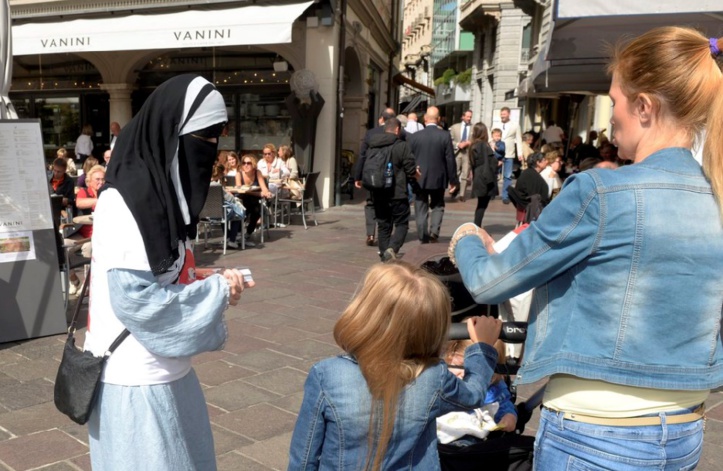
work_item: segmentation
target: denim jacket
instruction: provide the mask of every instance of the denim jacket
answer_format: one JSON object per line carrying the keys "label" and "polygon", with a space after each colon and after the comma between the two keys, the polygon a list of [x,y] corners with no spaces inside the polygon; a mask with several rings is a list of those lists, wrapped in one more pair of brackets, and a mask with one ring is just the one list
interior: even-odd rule
{"label": "denim jacket", "polygon": [[[291,442],[289,471],[304,470],[323,470],[344,471],[361,469],[366,462],[370,415],[372,400],[366,382],[356,361],[351,356],[341,356],[323,360],[312,367],[306,380],[304,397]],[[382,466],[383,470],[440,470],[436,434],[436,417],[457,410],[471,410],[483,404],[496,361],[497,354],[494,348],[485,344],[473,344],[465,350],[465,379],[461,380],[448,371],[447,366],[442,362],[425,370],[404,389],[399,400],[393,435],[389,443]]]}
{"label": "denim jacket", "polygon": [[559,196],[545,209],[539,219],[517,237],[504,252],[489,256],[478,237],[463,237],[454,249],[463,281],[478,303],[497,303],[535,287],[524,360],[518,381],[528,384],[557,372],[636,387],[685,390],[706,390],[723,385],[723,349],[720,330],[723,301],[723,226],[711,188],[688,149],[670,148],[654,153],[640,163],[615,170],[592,170],[568,178]]}

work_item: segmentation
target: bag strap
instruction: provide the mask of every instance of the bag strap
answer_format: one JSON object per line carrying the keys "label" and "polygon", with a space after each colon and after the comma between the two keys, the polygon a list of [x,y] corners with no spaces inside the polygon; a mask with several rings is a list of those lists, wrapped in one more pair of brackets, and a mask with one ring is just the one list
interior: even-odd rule
{"label": "bag strap", "polygon": [[[82,299],[84,299],[88,292],[91,273],[90,266],[89,268],[81,288],[81,293],[78,299],[70,325],[68,329],[68,339],[72,339],[76,330],[76,324],[82,303]],[[111,345],[104,356],[109,356],[125,339],[131,333],[126,329],[124,329]]]}

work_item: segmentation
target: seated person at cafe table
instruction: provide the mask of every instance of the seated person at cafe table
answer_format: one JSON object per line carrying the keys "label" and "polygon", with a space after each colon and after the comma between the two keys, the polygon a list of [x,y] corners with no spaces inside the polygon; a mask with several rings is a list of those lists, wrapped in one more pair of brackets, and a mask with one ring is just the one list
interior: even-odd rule
{"label": "seated person at cafe table", "polygon": [[[100,165],[95,165],[85,174],[87,187],[79,189],[76,198],[76,205],[80,214],[91,214],[95,209],[101,187],[105,184],[105,168]],[[76,233],[69,237],[71,240],[65,243],[82,243],[81,248],[82,257],[91,258],[91,241],[87,240],[92,237],[93,228],[93,224],[83,224]],[[75,273],[71,272],[69,275],[70,284],[68,293],[71,295],[77,294],[79,289],[80,281]]]}
{"label": "seated person at cafe table", "polygon": [[[238,249],[237,237],[241,229],[241,223],[245,216],[245,208],[227,189],[223,189],[223,207],[230,222],[230,226],[227,235],[227,246],[234,249]],[[212,171],[211,186],[222,186],[223,182],[225,169],[223,165],[215,164]]]}
{"label": "seated person at cafe table", "polygon": [[258,164],[258,169],[264,177],[268,179],[269,185],[269,189],[274,195],[280,186],[278,182],[288,177],[290,173],[283,160],[278,157],[276,147],[270,143],[265,145],[262,152],[263,154],[263,159]]}
{"label": "seated person at cafe table", "polygon": [[295,180],[299,178],[300,174],[298,163],[296,159],[293,155],[293,152],[290,146],[284,145],[279,147],[278,156],[283,162],[289,171],[289,179]]}
{"label": "seated person at cafe table", "polygon": [[226,158],[225,175],[231,177],[235,177],[238,171],[239,164],[238,163],[238,155],[232,151],[228,151]]}
{"label": "seated person at cafe table", "polygon": [[246,240],[245,244],[252,248],[255,244],[248,240],[250,236],[256,228],[261,215],[261,198],[270,198],[273,196],[266,184],[265,179],[260,170],[257,169],[257,159],[252,155],[244,155],[241,160],[241,165],[240,170],[236,175],[236,186],[240,187],[244,186],[249,187],[253,190],[255,187],[260,189],[260,193],[252,192],[244,193],[240,195],[248,217],[247,231],[245,235]]}
{"label": "seated person at cafe table", "polygon": [[73,206],[75,202],[75,190],[72,178],[66,174],[67,166],[66,160],[62,158],[56,158],[53,163],[52,168],[52,175],[50,178],[49,182],[52,187],[53,194],[63,196],[62,204],[64,208]]}
{"label": "seated person at cafe table", "polygon": [[82,169],[83,173],[77,178],[76,185],[77,188],[86,188],[87,186],[86,181],[87,175],[91,168],[100,163],[95,157],[89,156],[83,164]]}

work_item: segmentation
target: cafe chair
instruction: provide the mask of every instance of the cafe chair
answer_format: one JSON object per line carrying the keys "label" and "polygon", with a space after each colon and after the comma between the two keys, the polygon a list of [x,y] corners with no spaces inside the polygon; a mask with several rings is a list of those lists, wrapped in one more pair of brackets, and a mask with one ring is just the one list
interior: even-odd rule
{"label": "cafe chair", "polygon": [[[223,191],[223,187],[219,185],[211,185],[208,194],[206,201],[199,215],[198,228],[196,238],[196,244],[198,241],[201,225],[204,229],[204,250],[208,245],[208,226],[223,226],[223,254],[226,255],[227,245],[228,224],[233,218],[227,217],[226,211],[223,205],[224,201]],[[241,241],[241,248],[245,250],[245,242],[242,236]],[[244,230],[242,221],[242,231]]]}
{"label": "cafe chair", "polygon": [[311,214],[313,218],[314,224],[319,226],[315,216],[315,206],[314,202],[316,193],[316,182],[321,172],[315,172],[307,175],[304,181],[303,187],[301,190],[301,195],[299,199],[289,198],[278,198],[278,203],[281,208],[281,222],[284,220],[283,216],[288,210],[288,220],[290,225],[292,209],[292,205],[298,204],[298,212],[301,216],[305,229],[308,229],[306,218],[306,205],[310,204]]}

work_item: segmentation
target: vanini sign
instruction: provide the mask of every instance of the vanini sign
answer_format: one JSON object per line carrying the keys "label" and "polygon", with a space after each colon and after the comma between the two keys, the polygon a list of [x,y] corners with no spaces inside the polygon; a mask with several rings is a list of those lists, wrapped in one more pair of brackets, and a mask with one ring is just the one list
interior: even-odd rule
{"label": "vanini sign", "polygon": [[[115,16],[111,18],[84,19],[55,23],[28,23],[12,27],[14,55],[130,50],[149,50],[199,47],[289,43],[292,39],[292,24],[313,3],[307,0],[294,4],[259,6],[254,5],[222,10],[192,11],[152,15]],[[75,31],[83,34],[67,34]]]}

